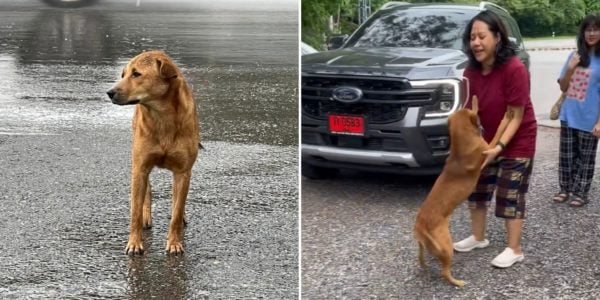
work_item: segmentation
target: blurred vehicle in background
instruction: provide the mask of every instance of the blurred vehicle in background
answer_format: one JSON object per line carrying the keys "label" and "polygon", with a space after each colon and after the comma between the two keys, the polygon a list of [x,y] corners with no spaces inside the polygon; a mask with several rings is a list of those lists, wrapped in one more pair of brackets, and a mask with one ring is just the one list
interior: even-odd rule
{"label": "blurred vehicle in background", "polygon": [[303,42],[301,42],[301,55],[305,55],[314,53],[318,52],[316,49],[309,45]]}
{"label": "blurred vehicle in background", "polygon": [[87,6],[92,5],[98,1],[99,0],[39,0],[51,6],[57,7],[70,8],[74,8]]}

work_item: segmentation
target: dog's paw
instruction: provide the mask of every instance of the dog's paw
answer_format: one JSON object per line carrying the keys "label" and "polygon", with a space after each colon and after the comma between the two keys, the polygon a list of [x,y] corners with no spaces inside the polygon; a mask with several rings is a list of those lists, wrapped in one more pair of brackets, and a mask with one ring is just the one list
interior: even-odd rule
{"label": "dog's paw", "polygon": [[148,229],[152,228],[152,218],[150,217],[146,217],[144,214],[143,223],[143,227],[144,229]]}
{"label": "dog's paw", "polygon": [[150,229],[152,226],[152,216],[151,207],[145,203],[144,206],[142,216],[142,220],[143,228],[146,229]]}
{"label": "dog's paw", "polygon": [[184,253],[182,252],[184,252],[182,243],[178,241],[167,241],[166,251],[168,255],[179,255]]}
{"label": "dog's paw", "polygon": [[451,282],[458,287],[463,287],[465,285],[465,281],[463,280],[459,280],[455,279],[454,282]]}
{"label": "dog's paw", "polygon": [[133,241],[130,239],[125,250],[125,253],[128,255],[141,255],[144,253],[144,249],[143,245],[141,241]]}

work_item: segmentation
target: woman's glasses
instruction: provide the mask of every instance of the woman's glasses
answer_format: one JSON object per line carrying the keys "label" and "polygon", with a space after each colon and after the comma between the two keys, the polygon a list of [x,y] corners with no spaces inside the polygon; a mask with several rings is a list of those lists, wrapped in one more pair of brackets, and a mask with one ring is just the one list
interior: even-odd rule
{"label": "woman's glasses", "polygon": [[596,28],[595,27],[591,28],[586,28],[584,32],[587,34],[595,34],[600,33],[600,28]]}

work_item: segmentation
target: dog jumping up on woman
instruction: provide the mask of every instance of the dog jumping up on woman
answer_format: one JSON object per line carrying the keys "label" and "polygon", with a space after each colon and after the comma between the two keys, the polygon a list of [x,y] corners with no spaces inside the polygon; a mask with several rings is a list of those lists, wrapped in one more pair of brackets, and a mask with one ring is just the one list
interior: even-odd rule
{"label": "dog jumping up on woman", "polygon": [[450,137],[450,152],[443,169],[421,207],[417,215],[414,230],[415,237],[419,246],[419,262],[422,267],[426,267],[424,255],[425,248],[440,261],[442,269],[441,274],[449,282],[457,286],[463,286],[466,282],[454,278],[451,274],[451,267],[453,252],[452,238],[449,229],[449,220],[453,210],[473,192],[481,172],[485,159],[484,151],[496,146],[500,137],[505,130],[512,115],[507,112],[502,120],[492,141],[488,144],[481,135],[479,119],[477,114],[478,108],[478,100],[475,95],[472,99],[472,109],[463,108],[452,114],[448,121]]}

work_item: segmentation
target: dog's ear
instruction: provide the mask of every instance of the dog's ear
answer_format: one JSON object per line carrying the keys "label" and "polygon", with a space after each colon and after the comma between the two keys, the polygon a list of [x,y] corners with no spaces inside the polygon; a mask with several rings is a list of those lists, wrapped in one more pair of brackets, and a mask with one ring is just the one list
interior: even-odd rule
{"label": "dog's ear", "polygon": [[473,95],[472,99],[471,110],[472,111],[476,114],[478,113],[478,99],[476,95]]}
{"label": "dog's ear", "polygon": [[177,77],[177,72],[175,67],[170,61],[161,59],[157,59],[157,63],[160,76],[165,79],[171,79]]}

